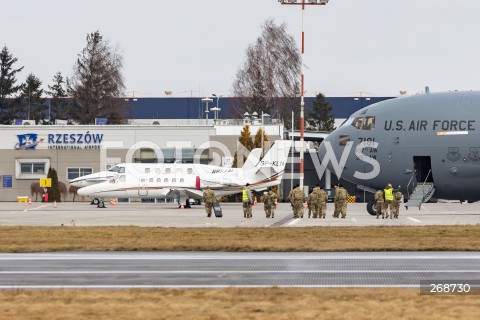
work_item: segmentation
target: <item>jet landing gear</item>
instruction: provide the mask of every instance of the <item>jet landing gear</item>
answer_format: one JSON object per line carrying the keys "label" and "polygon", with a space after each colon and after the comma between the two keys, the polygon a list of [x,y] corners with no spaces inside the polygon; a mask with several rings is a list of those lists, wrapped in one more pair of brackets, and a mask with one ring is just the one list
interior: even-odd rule
{"label": "jet landing gear", "polygon": [[375,216],[377,215],[377,208],[376,201],[372,200],[367,203],[367,210],[370,215]]}
{"label": "jet landing gear", "polygon": [[100,202],[101,201],[97,198],[93,198],[90,204],[91,205],[98,205]]}
{"label": "jet landing gear", "polygon": [[106,208],[106,207],[103,200],[99,200],[97,207],[98,208]]}

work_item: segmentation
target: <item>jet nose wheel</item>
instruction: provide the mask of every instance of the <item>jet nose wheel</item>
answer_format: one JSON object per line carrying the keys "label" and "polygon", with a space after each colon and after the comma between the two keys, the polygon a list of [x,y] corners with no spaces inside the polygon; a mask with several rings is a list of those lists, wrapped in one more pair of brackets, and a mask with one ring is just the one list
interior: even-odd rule
{"label": "jet nose wheel", "polygon": [[377,206],[375,201],[369,201],[367,204],[367,210],[370,215],[376,216],[377,214]]}

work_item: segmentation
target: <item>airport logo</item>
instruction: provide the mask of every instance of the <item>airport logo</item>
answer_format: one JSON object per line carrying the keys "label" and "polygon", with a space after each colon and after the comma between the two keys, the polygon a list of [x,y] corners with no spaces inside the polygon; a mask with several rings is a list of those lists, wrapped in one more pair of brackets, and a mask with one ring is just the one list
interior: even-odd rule
{"label": "airport logo", "polygon": [[15,150],[34,150],[38,144],[44,140],[43,138],[39,140],[37,140],[38,136],[37,134],[29,133],[27,134],[17,135],[18,139],[18,142],[14,147]]}
{"label": "airport logo", "polygon": [[451,161],[454,162],[458,161],[461,157],[461,155],[458,147],[449,147],[448,150],[448,154],[447,152],[446,158]]}

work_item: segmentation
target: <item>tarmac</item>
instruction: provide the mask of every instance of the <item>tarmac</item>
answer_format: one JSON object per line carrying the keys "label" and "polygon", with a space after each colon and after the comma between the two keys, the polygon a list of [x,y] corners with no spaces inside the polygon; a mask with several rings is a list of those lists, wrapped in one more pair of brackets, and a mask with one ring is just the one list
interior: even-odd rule
{"label": "tarmac", "polygon": [[195,205],[188,209],[179,209],[176,204],[132,203],[118,203],[114,205],[106,203],[107,208],[99,208],[86,202],[61,202],[56,204],[36,202],[31,204],[25,203],[3,202],[0,206],[0,226],[129,226],[152,227],[301,227],[324,226],[407,226],[444,225],[475,225],[480,223],[480,203],[431,203],[423,204],[420,209],[412,208],[407,210],[402,205],[398,219],[377,219],[366,212],[366,204],[362,203],[349,204],[346,219],[336,219],[332,217],[334,205],[330,202],[327,206],[327,214],[325,219],[309,219],[307,208],[303,219],[294,219],[289,203],[278,203],[274,218],[267,219],[264,212],[263,205],[259,203],[253,207],[253,218],[243,218],[242,203],[222,203],[223,217],[218,219],[213,215],[208,219],[203,205]]}

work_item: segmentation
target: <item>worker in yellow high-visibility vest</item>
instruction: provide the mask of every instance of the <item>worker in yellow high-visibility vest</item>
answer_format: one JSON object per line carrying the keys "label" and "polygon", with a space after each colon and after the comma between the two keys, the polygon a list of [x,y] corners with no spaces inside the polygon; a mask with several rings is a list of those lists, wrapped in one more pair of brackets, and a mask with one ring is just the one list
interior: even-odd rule
{"label": "worker in yellow high-visibility vest", "polygon": [[[392,184],[390,184],[390,182],[384,190],[384,194],[385,198],[384,207],[382,211],[383,212],[385,213],[387,219],[390,216],[391,220],[394,212],[393,204],[394,200],[394,197]],[[389,213],[390,210],[390,214]]]}
{"label": "worker in yellow high-visibility vest", "polygon": [[242,198],[243,206],[244,218],[252,218],[252,208],[253,200],[251,192],[249,187],[250,183],[247,183],[243,189],[242,192]]}

